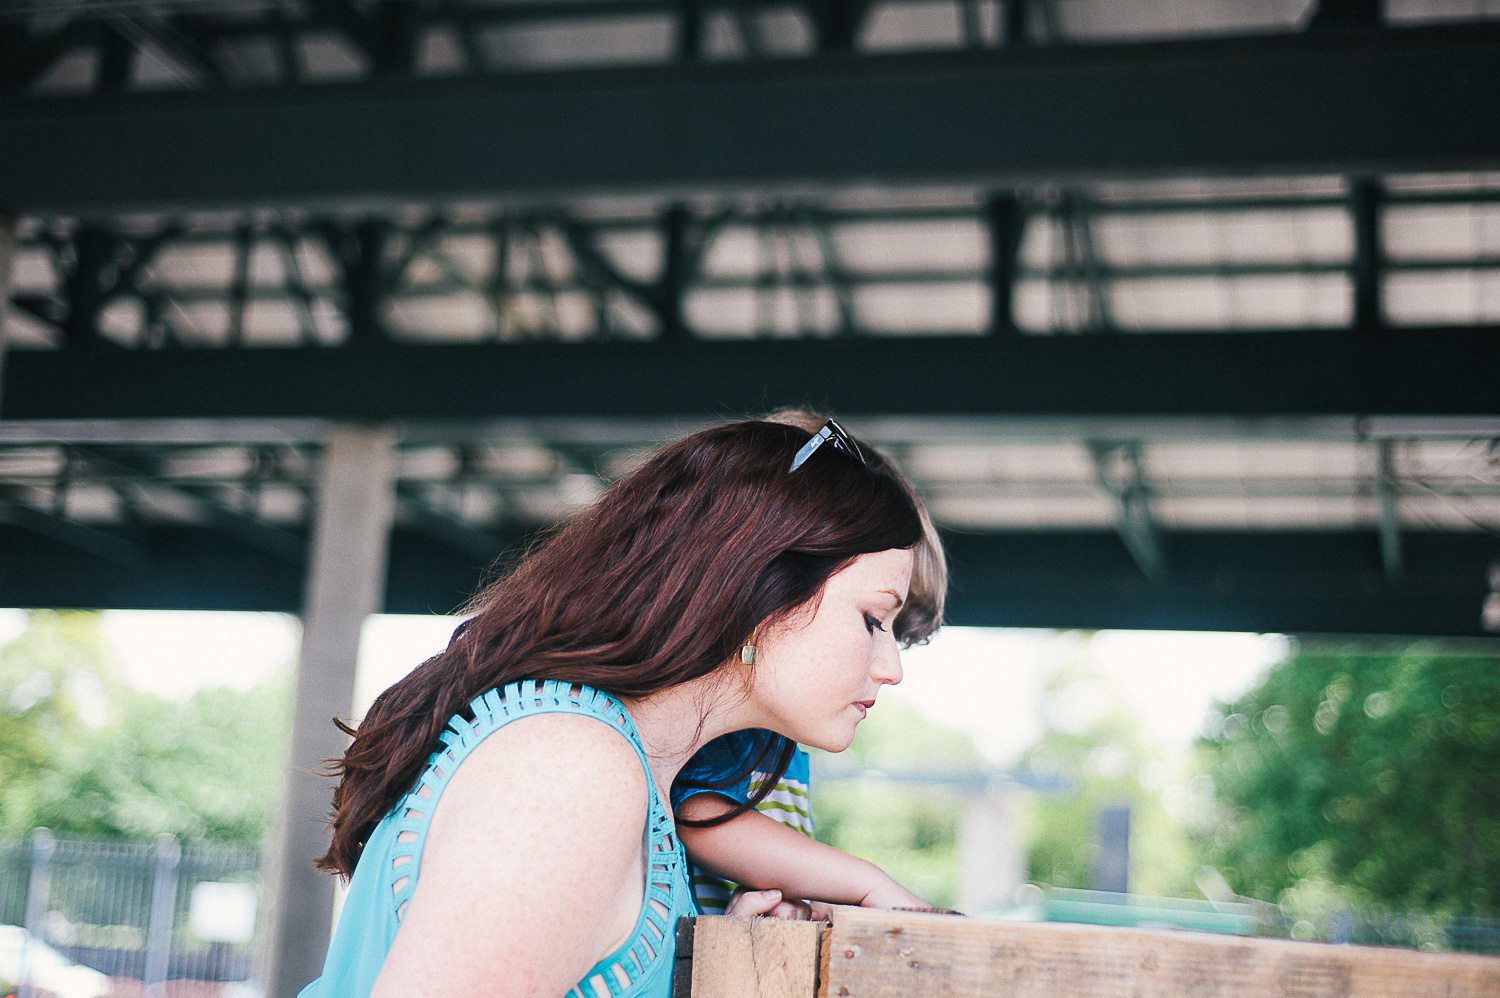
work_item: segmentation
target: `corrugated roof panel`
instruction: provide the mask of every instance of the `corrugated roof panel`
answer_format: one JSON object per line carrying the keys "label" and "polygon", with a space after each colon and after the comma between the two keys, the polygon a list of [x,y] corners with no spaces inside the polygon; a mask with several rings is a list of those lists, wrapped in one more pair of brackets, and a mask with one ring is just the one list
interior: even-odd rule
{"label": "corrugated roof panel", "polygon": [[1310,6],[1310,0],[1200,0],[1187,4],[1171,0],[1132,0],[1128,4],[1110,0],[1053,0],[1057,20],[1065,37],[1076,40],[1133,39],[1200,34],[1224,34],[1293,29],[1302,23]]}
{"label": "corrugated roof panel", "polygon": [[1227,440],[1218,441],[1153,441],[1147,446],[1144,458],[1148,474],[1152,481],[1165,485],[1195,482],[1345,481],[1369,475],[1374,460],[1369,445],[1350,440]]}
{"label": "corrugated roof panel", "polygon": [[904,270],[937,270],[985,267],[989,263],[988,233],[977,218],[916,221],[893,221],[842,223],[831,227],[841,264],[855,271],[874,273]]}
{"label": "corrugated roof panel", "polygon": [[920,0],[920,2],[895,2],[874,4],[869,10],[859,38],[859,47],[866,51],[913,50],[927,48],[952,48],[964,42],[963,15],[959,5],[951,0]]}
{"label": "corrugated roof panel", "polygon": [[1461,259],[1479,256],[1500,257],[1500,203],[1471,204],[1390,205],[1384,210],[1382,236],[1385,253],[1392,259]]}
{"label": "corrugated roof panel", "polygon": [[927,496],[926,501],[931,516],[938,525],[974,529],[991,529],[1108,528],[1114,524],[1113,505],[1105,495],[1050,496],[1046,497],[967,493],[946,495],[939,491]]}
{"label": "corrugated roof panel", "polygon": [[990,299],[987,286],[976,281],[935,284],[892,284],[866,285],[855,289],[852,297],[859,324],[869,331],[897,334],[912,334],[954,332],[978,332],[988,324]]}
{"label": "corrugated roof panel", "polygon": [[1384,15],[1389,21],[1397,23],[1426,23],[1500,16],[1500,3],[1495,0],[1384,0]]}
{"label": "corrugated roof panel", "polygon": [[1500,269],[1484,270],[1467,270],[1455,269],[1429,272],[1414,271],[1390,273],[1386,276],[1384,286],[1384,307],[1387,318],[1397,325],[1500,323]]}
{"label": "corrugated roof panel", "polygon": [[[1093,219],[1096,245],[1109,264],[1119,266],[1183,263],[1276,262],[1346,262],[1353,254],[1353,235],[1348,213],[1338,207],[1285,210],[1166,212],[1148,215],[1097,213]],[[1050,246],[1038,246],[1027,262],[1046,260],[1057,239],[1054,233]]]}
{"label": "corrugated roof panel", "polygon": [[927,444],[911,446],[901,452],[900,464],[916,481],[924,483],[1025,482],[1068,483],[1091,485],[1094,480],[1093,466],[1087,448],[1074,441],[1014,442],[979,444]]}

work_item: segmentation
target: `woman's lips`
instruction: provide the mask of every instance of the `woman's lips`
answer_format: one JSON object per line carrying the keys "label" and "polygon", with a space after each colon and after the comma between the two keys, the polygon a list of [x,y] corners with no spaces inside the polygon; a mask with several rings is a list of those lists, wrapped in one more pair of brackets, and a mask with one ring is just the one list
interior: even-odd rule
{"label": "woman's lips", "polygon": [[858,701],[852,705],[860,709],[862,717],[866,715],[869,709],[875,705],[875,700],[866,701]]}

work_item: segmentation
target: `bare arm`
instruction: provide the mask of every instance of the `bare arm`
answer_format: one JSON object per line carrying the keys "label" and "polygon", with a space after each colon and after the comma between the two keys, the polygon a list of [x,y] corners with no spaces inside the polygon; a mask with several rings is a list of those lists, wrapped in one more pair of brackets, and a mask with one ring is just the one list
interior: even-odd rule
{"label": "bare arm", "polygon": [[442,795],[424,846],[417,889],[371,995],[375,998],[420,994],[432,998],[458,998],[481,994],[519,998],[554,998],[570,989],[597,962],[622,943],[634,925],[643,899],[645,870],[641,849],[646,813],[646,776],[633,750],[618,732],[591,718],[551,713],[517,720],[486,739],[463,763]]}
{"label": "bare arm", "polygon": [[[904,889],[879,867],[812,839],[753,809],[721,825],[704,828],[678,825],[678,834],[693,861],[715,875],[755,889],[778,889],[787,897],[870,907],[929,907],[926,902]],[[725,797],[700,793],[686,800],[677,811],[678,816],[698,821],[722,813],[730,804]]]}

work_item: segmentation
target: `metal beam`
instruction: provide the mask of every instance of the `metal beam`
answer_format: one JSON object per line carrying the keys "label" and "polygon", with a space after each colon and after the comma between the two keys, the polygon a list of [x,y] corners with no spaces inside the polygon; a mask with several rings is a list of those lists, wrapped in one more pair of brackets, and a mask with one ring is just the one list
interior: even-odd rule
{"label": "metal beam", "polygon": [[7,522],[19,528],[53,539],[69,546],[119,565],[138,566],[146,561],[144,550],[135,543],[114,533],[39,508],[12,495],[4,495],[5,490],[0,495],[0,522]]}
{"label": "metal beam", "polygon": [[[986,202],[985,211],[989,240],[990,257],[988,274],[991,296],[991,312],[988,331],[992,335],[1015,334],[1017,330],[1014,314],[1014,292],[1021,265],[1019,255],[1026,224],[1026,208],[1015,191],[993,193]],[[1025,9],[1012,0],[1013,9]]]}
{"label": "metal beam", "polygon": [[16,248],[16,241],[15,219],[0,211],[0,389],[3,389],[7,341],[8,314],[11,307],[11,296]]}
{"label": "metal beam", "polygon": [[946,538],[954,583],[947,616],[950,622],[974,625],[1209,630],[1406,635],[1483,636],[1479,610],[1486,596],[1485,566],[1500,550],[1500,539],[1481,533],[1406,533],[1406,585],[1385,586],[1378,548],[1367,531],[1180,532],[1162,537],[1172,559],[1172,570],[1155,583],[1142,577],[1119,538],[1110,532],[961,534]]}
{"label": "metal beam", "polygon": [[507,544],[505,540],[470,524],[459,517],[433,507],[414,495],[397,493],[396,522],[403,526],[420,532],[446,545],[459,554],[483,564],[490,564],[505,551]]}
{"label": "metal beam", "polygon": [[208,525],[275,557],[300,565],[306,560],[305,543],[301,536],[282,529],[255,516],[228,507],[202,489],[186,483],[167,481],[146,468],[141,461],[124,454],[105,454],[74,447],[72,452],[95,473],[118,486],[126,486],[140,493],[164,495],[180,501],[199,514]]}
{"label": "metal beam", "polygon": [[[960,625],[1217,630],[1428,635],[1483,637],[1480,609],[1490,591],[1485,572],[1500,559],[1500,540],[1484,533],[1405,532],[1406,569],[1402,586],[1384,585],[1378,545],[1368,531],[1168,532],[1161,538],[1172,559],[1172,570],[1156,583],[1143,577],[1117,535],[1111,531],[956,533],[945,538],[953,569],[948,621]],[[135,567],[123,566],[31,532],[0,524],[0,605],[19,606],[297,610],[303,597],[301,571],[213,531],[191,526],[144,528],[140,538],[148,560]],[[389,612],[449,613],[463,606],[482,583],[484,564],[422,534],[398,527],[393,534],[385,610]],[[516,551],[526,543],[512,535]]]}
{"label": "metal beam", "polygon": [[438,80],[373,80],[354,84],[108,96],[82,100],[8,98],[0,106],[0,190],[9,208],[28,212],[90,213],[172,207],[396,202],[637,189],[742,189],[865,181],[1068,179],[1131,174],[1394,171],[1495,168],[1500,157],[1500,25],[1478,24],[1211,40],[786,60]]}
{"label": "metal beam", "polygon": [[[1321,330],[1268,333],[833,339],[767,342],[599,342],[423,346],[382,344],[364,349],[298,349],[72,352],[16,351],[8,360],[0,416],[7,420],[300,417],[402,419],[464,419],[515,416],[674,417],[760,411],[777,404],[816,404],[851,414],[1035,416],[1495,416],[1500,408],[1493,372],[1500,369],[1500,328],[1438,328],[1389,331],[1376,344],[1362,343],[1357,332]],[[1349,364],[1362,351],[1365,363]]]}
{"label": "metal beam", "polygon": [[1376,178],[1358,177],[1350,185],[1351,204],[1350,209],[1354,234],[1354,253],[1352,271],[1353,305],[1353,327],[1373,336],[1377,335],[1385,323],[1382,305],[1382,273],[1386,263],[1381,232],[1383,188]]}
{"label": "metal beam", "polygon": [[1395,467],[1395,455],[1396,441],[1387,439],[1376,442],[1377,467],[1376,488],[1380,506],[1378,529],[1382,567],[1387,582],[1396,582],[1400,580],[1403,570],[1403,557],[1399,502],[1399,484]]}
{"label": "metal beam", "polygon": [[1143,575],[1152,580],[1159,580],[1165,567],[1165,559],[1157,525],[1151,506],[1151,490],[1143,463],[1141,443],[1137,441],[1090,441],[1089,446],[1098,485],[1108,493],[1116,508],[1116,530]]}

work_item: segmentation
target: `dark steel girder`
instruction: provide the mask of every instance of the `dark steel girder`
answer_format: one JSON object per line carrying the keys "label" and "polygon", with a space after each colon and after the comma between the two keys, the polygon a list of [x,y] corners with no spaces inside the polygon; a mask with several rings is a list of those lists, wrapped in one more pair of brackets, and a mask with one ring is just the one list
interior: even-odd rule
{"label": "dark steel girder", "polygon": [[753,412],[784,404],[815,404],[849,415],[1148,416],[1500,415],[1500,327],[1365,331],[1307,330],[1267,333],[1164,333],[1115,335],[824,339],[785,341],[525,343],[436,346],[378,344],[359,349],[320,348],[70,351],[15,351],[7,358],[0,416],[12,420],[291,417],[464,420],[506,416],[697,417]]}
{"label": "dark steel girder", "polygon": [[[1481,533],[1414,533],[1406,536],[1407,566],[1399,583],[1385,580],[1374,532],[1177,532],[1163,535],[1169,567],[1156,582],[1144,577],[1115,533],[1103,531],[951,534],[944,539],[953,569],[948,621],[959,625],[1216,630],[1481,637],[1481,606],[1488,591],[1486,567],[1500,556],[1500,539]],[[144,557],[126,565],[37,533],[0,524],[0,606],[219,609],[298,611],[304,576],[295,567],[216,532],[196,527],[155,527],[134,532]],[[393,532],[385,608],[388,612],[447,613],[461,608],[480,587],[487,565],[415,530],[399,527]],[[525,541],[512,535],[512,554]]]}
{"label": "dark steel girder", "polygon": [[1072,180],[1099,176],[1289,172],[1361,173],[1489,168],[1500,165],[1500,24],[1476,24],[1099,46],[1067,46],[913,55],[830,55],[809,59],[417,81],[405,79],[193,93],[132,94],[86,98],[9,98],[0,104],[0,205],[24,213],[98,213],[216,206],[369,204],[481,197],[567,196],[600,191],[777,188],[856,182]]}

